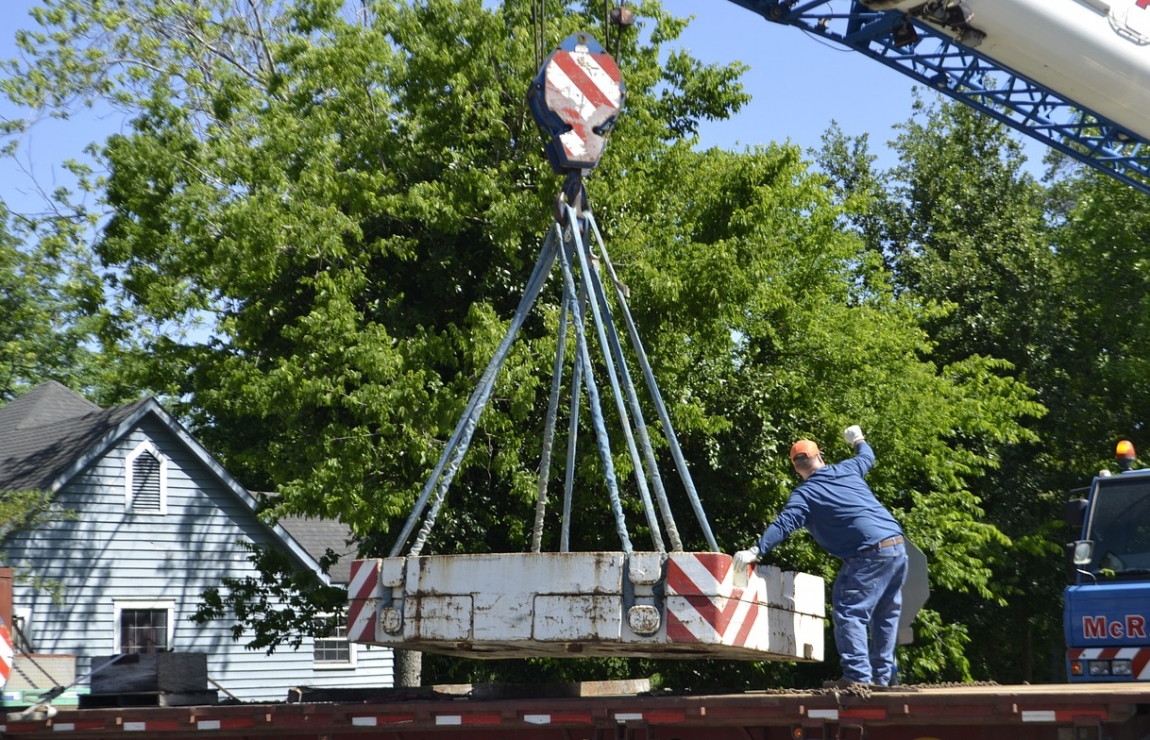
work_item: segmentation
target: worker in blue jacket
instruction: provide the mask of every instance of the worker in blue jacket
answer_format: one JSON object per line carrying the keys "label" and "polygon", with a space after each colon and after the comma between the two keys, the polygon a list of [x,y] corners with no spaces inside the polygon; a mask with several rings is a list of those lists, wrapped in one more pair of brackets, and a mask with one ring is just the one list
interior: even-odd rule
{"label": "worker in blue jacket", "polygon": [[803,482],[793,491],[781,512],[765,531],[755,547],[735,554],[736,566],[745,567],[781,543],[794,531],[805,527],[820,546],[843,561],[832,590],[834,636],[844,677],[827,685],[871,684],[885,686],[896,682],[895,650],[901,606],[901,591],[907,575],[908,564],[902,529],[886,508],[876,498],[863,478],[876,460],[858,424],[844,429],[843,438],[856,452],[854,457],[833,465],[827,465],[813,440],[798,440],[790,450],[791,462]]}

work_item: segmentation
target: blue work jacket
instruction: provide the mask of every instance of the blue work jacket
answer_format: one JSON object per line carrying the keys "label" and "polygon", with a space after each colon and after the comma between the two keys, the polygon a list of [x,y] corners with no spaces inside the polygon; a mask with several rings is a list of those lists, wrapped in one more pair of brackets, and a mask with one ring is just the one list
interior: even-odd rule
{"label": "blue work jacket", "polygon": [[874,453],[866,441],[857,444],[855,457],[818,469],[793,491],[783,509],[758,541],[759,552],[764,554],[774,548],[796,530],[805,527],[821,547],[838,558],[845,559],[873,546],[885,539],[902,534],[901,527],[874,495],[863,478],[875,462]]}

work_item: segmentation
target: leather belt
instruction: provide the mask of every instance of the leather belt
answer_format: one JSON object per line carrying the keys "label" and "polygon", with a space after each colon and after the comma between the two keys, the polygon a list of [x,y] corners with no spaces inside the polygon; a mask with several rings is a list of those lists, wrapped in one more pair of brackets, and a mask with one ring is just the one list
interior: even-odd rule
{"label": "leather belt", "polygon": [[896,536],[885,539],[860,551],[863,552],[890,547],[901,544],[905,541],[902,535]]}

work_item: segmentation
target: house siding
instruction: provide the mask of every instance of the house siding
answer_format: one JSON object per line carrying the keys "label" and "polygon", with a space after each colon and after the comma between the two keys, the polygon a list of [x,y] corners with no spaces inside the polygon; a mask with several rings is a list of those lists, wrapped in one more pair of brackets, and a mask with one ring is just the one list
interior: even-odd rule
{"label": "house siding", "polygon": [[[219,479],[168,426],[151,414],[57,493],[56,503],[76,516],[10,536],[5,544],[9,562],[20,573],[58,584],[58,594],[19,583],[14,587],[14,607],[31,611],[28,638],[36,652],[77,654],[77,677],[88,674],[92,657],[112,655],[115,647],[114,607],[117,600],[172,602],[174,615],[170,646],[178,652],[202,652],[208,655],[208,675],[225,691],[243,701],[283,701],[294,686],[361,687],[393,685],[392,651],[355,645],[355,667],[314,669],[311,638],[305,638],[298,652],[283,646],[270,656],[246,649],[231,638],[231,621],[221,620],[200,627],[187,619],[197,609],[203,589],[221,584],[222,579],[257,575],[239,541],[282,547],[282,541],[253,514],[247,503]],[[135,512],[125,508],[125,465],[128,454],[146,440],[167,458],[167,514]]]}

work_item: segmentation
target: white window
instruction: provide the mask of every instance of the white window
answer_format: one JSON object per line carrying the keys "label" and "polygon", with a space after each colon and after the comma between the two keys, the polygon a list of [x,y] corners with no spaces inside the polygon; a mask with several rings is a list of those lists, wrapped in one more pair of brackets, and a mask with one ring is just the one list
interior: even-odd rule
{"label": "white window", "polygon": [[174,622],[174,603],[170,601],[154,601],[114,600],[114,653],[148,653],[168,651],[172,649],[172,641]]}
{"label": "white window", "polygon": [[313,648],[313,668],[318,669],[339,669],[354,668],[356,664],[356,645],[348,641],[346,623],[335,628],[328,637],[314,639]]}
{"label": "white window", "polygon": [[144,513],[167,514],[167,475],[168,461],[150,441],[144,441],[127,455],[125,470],[125,502],[127,510]]}

